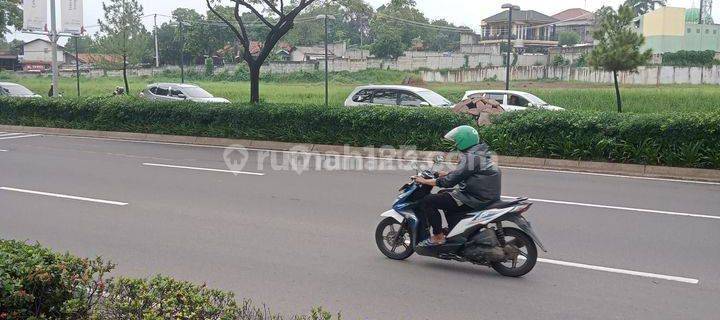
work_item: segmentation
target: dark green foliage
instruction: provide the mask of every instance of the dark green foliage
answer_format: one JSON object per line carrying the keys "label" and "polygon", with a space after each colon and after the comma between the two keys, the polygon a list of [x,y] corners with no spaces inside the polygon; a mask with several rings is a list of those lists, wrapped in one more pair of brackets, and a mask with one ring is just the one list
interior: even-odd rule
{"label": "dark green foliage", "polygon": [[558,37],[559,45],[562,46],[573,46],[579,44],[581,40],[581,36],[576,32],[572,31],[565,31],[560,33]]}
{"label": "dark green foliage", "polygon": [[662,64],[668,66],[691,67],[709,67],[720,62],[714,59],[716,52],[711,50],[701,51],[688,51],[682,50],[674,53],[667,52],[662,55]]}
{"label": "dark green foliage", "polygon": [[21,242],[0,240],[0,319],[87,319],[92,309],[98,302],[101,293],[105,286],[105,274],[114,267],[98,258],[94,260],[83,259],[66,254],[59,254],[37,245],[28,245]]}
{"label": "dark green foliage", "polygon": [[[249,300],[244,300],[242,304],[238,304],[233,293],[221,291],[159,275],[149,279],[118,278],[113,280],[106,275],[115,267],[99,258],[91,260],[54,252],[39,245],[29,245],[23,242],[0,239],[0,320],[81,319],[123,320],[138,319],[227,320],[282,320],[283,316],[273,314],[268,308],[258,308]],[[296,320],[331,320],[334,316],[320,308],[313,308],[309,315],[302,315],[286,318]],[[338,313],[337,320],[342,319]]]}
{"label": "dark green foliage", "polygon": [[[123,98],[94,98],[83,100],[0,100],[0,120],[2,124],[197,136],[357,146],[414,146],[421,150],[445,150],[446,146],[440,138],[449,130],[459,125],[472,123],[471,119],[457,115],[446,109],[426,108],[363,107],[357,108],[260,104],[213,105],[188,103],[150,103],[143,100]],[[494,119],[494,125],[481,128],[482,135],[500,155],[540,157],[720,169],[720,112],[696,113],[632,114],[566,111],[562,112],[522,112],[506,113]]]}
{"label": "dark green foliage", "polygon": [[590,112],[523,112],[521,113],[506,113],[496,118],[492,126],[481,129],[481,134],[499,154],[507,155],[644,164],[719,169],[720,163],[720,112],[701,114],[625,114]]}
{"label": "dark green foliage", "polygon": [[124,98],[94,98],[81,100],[0,100],[0,123],[21,125],[100,130],[233,138],[326,144],[347,144],[355,146],[413,146],[425,150],[435,150],[443,147],[441,137],[448,131],[456,126],[471,123],[470,119],[458,116],[449,110],[434,108],[404,108],[370,107],[357,108],[309,106],[235,104],[231,105],[215,105],[188,103],[151,103],[144,100]]}

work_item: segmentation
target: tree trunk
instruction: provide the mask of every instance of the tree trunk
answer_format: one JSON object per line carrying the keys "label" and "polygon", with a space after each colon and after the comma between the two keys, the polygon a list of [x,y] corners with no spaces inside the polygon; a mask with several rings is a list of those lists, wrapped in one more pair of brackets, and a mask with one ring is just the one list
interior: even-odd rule
{"label": "tree trunk", "polygon": [[127,75],[127,56],[125,55],[123,55],[123,74],[125,90],[125,94],[128,95],[130,94],[129,89],[129,85]]}
{"label": "tree trunk", "polygon": [[617,75],[617,71],[613,71],[614,82],[615,86],[616,95],[618,112],[621,113],[622,113],[622,102],[619,87],[618,79]]}
{"label": "tree trunk", "polygon": [[251,88],[250,93],[250,103],[259,103],[260,98],[259,93],[260,69],[263,64],[249,64]]}

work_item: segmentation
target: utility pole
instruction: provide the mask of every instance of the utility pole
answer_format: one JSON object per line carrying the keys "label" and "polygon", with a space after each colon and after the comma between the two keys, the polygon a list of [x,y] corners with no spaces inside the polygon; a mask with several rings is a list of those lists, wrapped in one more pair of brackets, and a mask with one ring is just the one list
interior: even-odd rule
{"label": "utility pole", "polygon": [[181,20],[179,23],[179,27],[181,39],[181,49],[180,53],[181,61],[180,67],[181,71],[181,83],[185,83],[184,66],[185,61],[184,59],[184,55],[185,39],[184,32],[183,23]]}
{"label": "utility pole", "polygon": [[79,52],[79,39],[80,35],[76,35],[74,38],[75,44],[75,50],[76,70],[76,76],[77,94],[79,98],[81,96],[80,85],[80,73]]}
{"label": "utility pole", "polygon": [[155,50],[155,54],[156,68],[159,68],[160,65],[159,60],[159,54],[158,37],[157,18],[157,14],[154,14],[154,34]]}
{"label": "utility pole", "polygon": [[329,68],[328,37],[328,19],[333,20],[336,18],[334,16],[330,16],[326,14],[316,16],[316,20],[324,20],[324,29],[325,33],[324,38],[324,44],[325,50],[324,54],[325,76],[325,107],[329,106]]}
{"label": "utility pole", "polygon": [[51,52],[52,56],[51,60],[52,78],[52,93],[53,97],[57,97],[59,92],[58,83],[58,69],[57,46],[58,36],[57,32],[56,23],[56,11],[55,0],[50,0],[51,29],[50,33],[51,43]]}
{"label": "utility pole", "polygon": [[325,51],[324,53],[325,57],[325,107],[327,108],[329,104],[329,100],[328,96],[329,96],[328,65],[329,67],[328,58],[329,58],[328,51],[328,19],[327,14],[325,14],[324,19],[324,27],[325,35],[324,39]]}
{"label": "utility pole", "polygon": [[510,86],[510,72],[511,64],[512,42],[512,18],[513,10],[520,10],[519,6],[514,5],[507,3],[508,4],[503,4],[501,8],[508,9],[508,27],[507,46],[506,69],[506,81],[505,90],[509,90]]}

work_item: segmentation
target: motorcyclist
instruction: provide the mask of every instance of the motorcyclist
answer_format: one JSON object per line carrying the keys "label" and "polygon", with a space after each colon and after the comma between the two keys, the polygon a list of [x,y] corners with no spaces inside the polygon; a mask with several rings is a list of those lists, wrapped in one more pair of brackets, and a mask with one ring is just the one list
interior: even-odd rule
{"label": "motorcyclist", "polygon": [[423,185],[436,186],[443,188],[454,188],[446,192],[440,192],[436,194],[429,194],[418,201],[418,211],[421,221],[428,220],[432,230],[432,235],[426,242],[430,245],[438,245],[446,243],[445,235],[442,231],[442,220],[439,210],[443,210],[447,218],[448,216],[475,210],[480,210],[501,199],[501,173],[487,144],[481,142],[477,130],[470,126],[459,126],[446,134],[444,138],[453,141],[456,149],[460,152],[457,169],[448,173],[439,171],[437,179],[426,179],[418,176],[413,177],[415,181]]}

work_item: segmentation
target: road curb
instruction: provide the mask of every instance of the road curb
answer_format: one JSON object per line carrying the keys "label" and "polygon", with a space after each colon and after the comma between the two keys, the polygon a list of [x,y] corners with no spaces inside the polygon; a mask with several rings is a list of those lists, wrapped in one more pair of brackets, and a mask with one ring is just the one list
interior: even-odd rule
{"label": "road curb", "polygon": [[[207,137],[201,137],[170,135],[103,131],[6,125],[0,125],[0,131],[10,131],[27,133],[113,139],[201,145],[226,147],[231,146],[242,146],[248,148],[273,150],[278,151],[306,151],[332,154],[369,156],[410,160],[431,160],[437,155],[445,152],[432,151],[396,150],[365,147],[352,147],[332,145],[295,143]],[[501,166],[512,167],[596,173],[643,177],[716,182],[720,182],[720,170],[614,163],[525,157],[507,156],[499,156],[498,160]]]}

